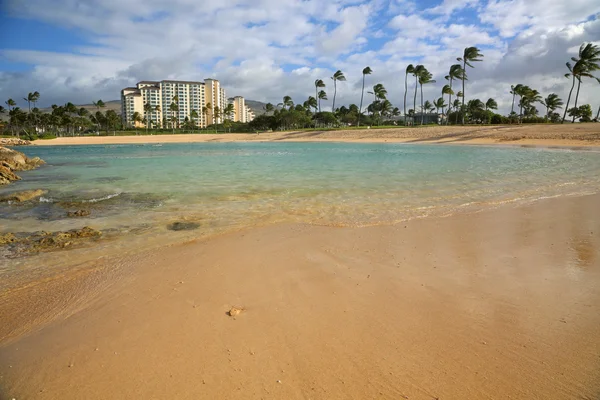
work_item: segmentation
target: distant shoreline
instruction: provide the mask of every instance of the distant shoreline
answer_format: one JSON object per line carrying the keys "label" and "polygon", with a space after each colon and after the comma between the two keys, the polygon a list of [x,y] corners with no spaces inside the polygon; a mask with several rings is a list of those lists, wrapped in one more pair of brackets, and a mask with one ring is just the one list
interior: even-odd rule
{"label": "distant shoreline", "polygon": [[36,146],[70,145],[118,144],[194,143],[199,142],[277,142],[281,141],[304,142],[346,142],[369,143],[422,143],[445,144],[537,146],[546,147],[600,147],[600,124],[590,123],[589,124],[510,126],[454,126],[446,127],[439,126],[419,128],[362,129],[344,130],[267,132],[258,134],[237,133],[225,134],[196,134],[105,136],[67,137],[31,142]]}

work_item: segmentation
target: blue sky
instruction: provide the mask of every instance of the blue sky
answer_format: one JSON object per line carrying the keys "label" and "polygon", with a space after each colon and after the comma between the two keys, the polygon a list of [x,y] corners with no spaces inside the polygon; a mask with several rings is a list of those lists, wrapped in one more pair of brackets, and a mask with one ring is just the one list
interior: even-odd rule
{"label": "blue sky", "polygon": [[[146,79],[202,79],[212,77],[220,79],[230,95],[241,95],[251,99],[276,102],[288,94],[300,103],[313,93],[312,83],[318,78],[326,80],[339,68],[349,79],[338,88],[338,103],[355,103],[360,95],[361,71],[367,64],[375,71],[367,80],[367,86],[384,83],[392,103],[402,108],[405,68],[408,63],[422,63],[432,72],[437,83],[425,89],[426,98],[433,100],[438,97],[448,68],[468,45],[480,47],[485,59],[469,72],[467,98],[496,98],[505,112],[510,106],[510,84],[525,83],[545,94],[555,92],[566,98],[569,83],[562,77],[566,71],[565,64],[584,40],[600,43],[600,2],[593,0],[453,0],[330,0],[170,0],[87,0],[5,0],[1,3],[0,23],[3,40],[0,45],[0,93],[7,98],[21,99],[30,91],[38,90],[42,94],[40,106],[67,102],[88,103],[99,98],[106,100],[119,99],[121,88]],[[600,103],[600,90],[590,81],[582,88],[582,101]]]}

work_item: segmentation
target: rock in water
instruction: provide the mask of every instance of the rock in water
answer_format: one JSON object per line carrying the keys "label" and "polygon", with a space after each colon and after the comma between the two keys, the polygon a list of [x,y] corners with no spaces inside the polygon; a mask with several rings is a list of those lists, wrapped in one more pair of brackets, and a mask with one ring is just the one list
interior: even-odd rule
{"label": "rock in water", "polygon": [[31,145],[30,141],[21,139],[19,138],[0,138],[0,145],[5,146],[14,146]]}
{"label": "rock in water", "polygon": [[22,153],[14,150],[3,147],[0,147],[0,185],[4,185],[21,178],[14,174],[14,171],[21,171],[30,170],[38,167],[45,162],[38,157],[36,157],[31,159],[27,157]]}
{"label": "rock in water", "polygon": [[0,197],[0,202],[9,202],[7,201],[16,202],[23,202],[31,200],[40,197],[48,192],[45,190],[38,189],[36,190],[31,190],[11,193],[4,196]]}
{"label": "rock in water", "polygon": [[71,212],[67,212],[67,217],[83,217],[91,215],[89,210],[83,210],[81,209],[76,211]]}
{"label": "rock in water", "polygon": [[177,231],[188,230],[192,230],[196,229],[201,226],[200,225],[199,223],[182,221],[183,222],[174,222],[166,227],[170,230]]}

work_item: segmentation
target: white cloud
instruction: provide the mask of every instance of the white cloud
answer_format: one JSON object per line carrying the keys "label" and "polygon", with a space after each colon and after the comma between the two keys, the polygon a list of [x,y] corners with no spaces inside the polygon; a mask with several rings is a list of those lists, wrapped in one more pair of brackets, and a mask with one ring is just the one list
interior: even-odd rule
{"label": "white cloud", "polygon": [[[425,64],[438,82],[423,89],[427,99],[438,98],[449,67],[468,45],[482,48],[485,60],[469,71],[467,95],[484,99],[496,97],[504,113],[510,108],[510,84],[525,83],[545,93],[555,92],[566,98],[569,82],[563,78],[566,63],[583,41],[600,41],[600,20],[589,18],[600,12],[600,3],[595,0],[502,0],[439,0],[436,5],[424,10],[413,0],[286,0],[171,0],[167,3],[160,0],[56,0],[50,8],[45,0],[4,0],[4,9],[9,15],[36,20],[81,32],[89,44],[72,48],[72,53],[0,48],[0,62],[31,64],[30,70],[0,72],[0,93],[19,100],[25,93],[35,90],[42,92],[41,105],[67,102],[88,103],[94,99],[118,99],[121,88],[145,79],[202,79],[214,76],[222,81],[229,94],[276,103],[285,95],[291,95],[298,104],[314,93],[314,79],[327,79],[338,68],[345,73],[348,81],[339,83],[336,104],[359,102],[362,79],[361,70],[368,65],[375,72],[366,79],[367,87],[382,82],[388,90],[390,100],[402,109],[405,69],[408,63]],[[582,87],[581,102],[600,103],[600,91],[591,81]],[[468,8],[477,9],[478,17],[455,19],[456,14]]]}

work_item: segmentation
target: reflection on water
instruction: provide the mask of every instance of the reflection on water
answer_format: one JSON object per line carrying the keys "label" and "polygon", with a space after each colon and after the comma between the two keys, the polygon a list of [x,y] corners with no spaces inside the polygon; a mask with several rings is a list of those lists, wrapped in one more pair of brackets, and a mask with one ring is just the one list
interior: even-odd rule
{"label": "reflection on water", "polygon": [[[0,194],[13,190],[44,189],[49,191],[39,201],[0,205],[0,232],[64,231],[88,225],[100,230],[125,230],[123,246],[199,237],[246,226],[284,221],[340,226],[360,226],[389,223],[431,215],[446,215],[461,211],[472,211],[508,203],[521,203],[556,196],[597,192],[600,187],[600,153],[520,148],[493,148],[425,145],[313,143],[196,143],[192,144],[25,147],[21,150],[30,156],[39,156],[48,163],[43,168],[22,173],[23,180],[0,190]],[[168,230],[177,221],[203,222],[194,230]],[[583,244],[573,245],[583,264],[593,255]],[[87,216],[68,218],[67,213],[83,210]],[[131,233],[126,227],[146,227]]]}

